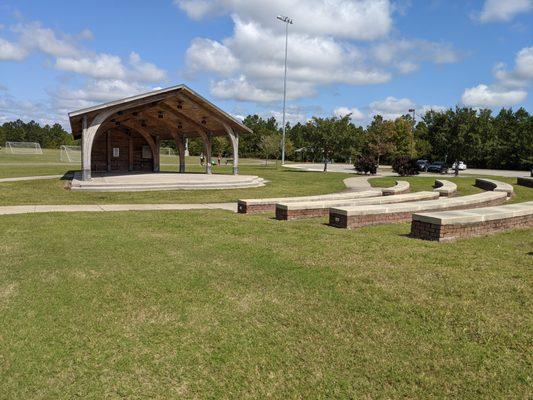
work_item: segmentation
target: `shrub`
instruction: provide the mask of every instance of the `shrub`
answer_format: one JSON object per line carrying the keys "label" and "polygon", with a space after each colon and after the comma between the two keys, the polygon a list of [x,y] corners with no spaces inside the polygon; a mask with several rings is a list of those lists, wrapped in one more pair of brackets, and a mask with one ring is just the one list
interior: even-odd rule
{"label": "shrub", "polygon": [[394,172],[398,173],[400,176],[404,176],[417,175],[419,174],[418,166],[415,159],[405,156],[397,157],[392,164],[392,168]]}
{"label": "shrub", "polygon": [[377,163],[375,159],[373,157],[369,156],[363,156],[365,155],[357,157],[357,158],[354,165],[357,172],[366,174],[369,173],[373,175],[376,174],[377,170]]}

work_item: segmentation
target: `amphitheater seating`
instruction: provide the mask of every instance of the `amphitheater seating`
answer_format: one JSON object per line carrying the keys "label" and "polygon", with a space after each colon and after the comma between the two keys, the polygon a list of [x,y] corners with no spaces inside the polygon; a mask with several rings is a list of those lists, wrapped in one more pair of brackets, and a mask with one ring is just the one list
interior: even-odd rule
{"label": "amphitheater seating", "polygon": [[463,237],[478,236],[517,228],[533,226],[533,201],[528,202],[494,207],[485,207],[472,210],[450,211],[446,211],[430,213],[417,213],[412,215],[411,234],[412,237],[421,239],[439,241],[448,241]]}
{"label": "amphitheater seating", "polygon": [[519,185],[533,188],[533,177],[518,177],[517,180],[517,184]]}
{"label": "amphitheater seating", "polygon": [[238,213],[257,213],[270,211],[274,211],[277,203],[290,203],[308,201],[306,202],[315,201],[338,200],[350,200],[370,197],[381,196],[382,194],[381,190],[377,189],[373,190],[369,190],[358,192],[350,192],[327,194],[323,195],[307,196],[294,197],[276,198],[254,199],[248,199],[238,200]]}
{"label": "amphitheater seating", "polygon": [[359,199],[344,199],[332,200],[279,203],[276,206],[276,219],[281,220],[289,220],[303,218],[323,216],[328,215],[330,207],[337,207],[387,204],[414,201],[431,200],[440,197],[438,192],[424,191],[393,196],[382,196]]}
{"label": "amphitheater seating", "polygon": [[449,197],[454,196],[457,192],[457,185],[454,183],[450,181],[446,180],[436,179],[435,181],[434,188],[433,190],[443,197]]}
{"label": "amphitheater seating", "polygon": [[394,195],[400,194],[407,193],[410,191],[410,186],[409,182],[405,181],[396,181],[396,185],[388,188],[383,188],[382,190],[383,196]]}
{"label": "amphitheater seating", "polygon": [[498,192],[505,192],[509,198],[512,196],[514,191],[513,186],[504,182],[499,181],[485,178],[476,178],[475,185],[476,186],[485,190],[490,190]]}
{"label": "amphitheater seating", "polygon": [[482,192],[474,195],[446,198],[434,200],[395,204],[383,205],[373,205],[353,207],[331,208],[329,212],[329,223],[331,226],[350,229],[368,225],[373,225],[406,221],[410,220],[413,213],[428,211],[437,211],[483,207],[497,205],[504,203],[507,198],[507,192]]}

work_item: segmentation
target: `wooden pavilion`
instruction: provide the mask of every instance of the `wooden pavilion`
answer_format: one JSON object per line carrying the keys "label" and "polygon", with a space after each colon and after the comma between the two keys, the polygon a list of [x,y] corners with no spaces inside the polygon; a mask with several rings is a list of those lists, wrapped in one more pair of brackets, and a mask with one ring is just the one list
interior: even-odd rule
{"label": "wooden pavilion", "polygon": [[204,153],[206,157],[206,173],[211,174],[212,137],[228,135],[232,145],[233,153],[233,173],[238,175],[238,147],[239,135],[253,132],[239,121],[184,85],[173,86],[68,113],[74,138],[82,140],[82,180],[91,180],[91,172],[118,173],[132,171],[160,172],[160,140],[174,140],[179,154],[179,173],[185,173],[185,142],[187,138],[200,137],[204,144]]}

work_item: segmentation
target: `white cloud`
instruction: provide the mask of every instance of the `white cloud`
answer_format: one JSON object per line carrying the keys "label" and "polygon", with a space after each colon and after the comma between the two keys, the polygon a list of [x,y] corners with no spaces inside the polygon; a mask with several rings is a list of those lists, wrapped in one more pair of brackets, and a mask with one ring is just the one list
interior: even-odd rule
{"label": "white cloud", "polygon": [[131,52],[129,57],[129,61],[132,69],[129,73],[129,78],[136,80],[150,82],[155,82],[160,81],[166,79],[166,72],[155,65],[155,64],[144,61],[141,58],[136,52]]}
{"label": "white cloud", "polygon": [[405,74],[418,70],[420,62],[432,62],[438,64],[454,63],[458,61],[460,57],[459,53],[450,43],[434,42],[421,39],[397,39],[378,43],[372,50],[372,55],[379,64],[395,67],[400,73]]}
{"label": "white cloud", "polygon": [[490,85],[482,84],[466,89],[462,96],[462,101],[464,105],[475,107],[486,107],[509,106],[515,105],[523,101],[527,96],[526,88],[533,82],[533,47],[528,47],[520,50],[515,57],[515,66],[513,70],[508,71],[503,63],[497,63],[493,70],[493,74],[496,79],[495,83]]}
{"label": "white cloud", "polygon": [[98,54],[76,58],[71,58],[61,57],[56,60],[55,68],[66,71],[73,72],[95,78],[115,78],[122,79],[126,76],[126,72],[121,60],[120,57],[107,54]]}
{"label": "white cloud", "polygon": [[80,49],[75,42],[74,38],[64,34],[60,39],[52,29],[42,27],[41,23],[35,22],[25,24],[19,24],[13,27],[12,30],[19,35],[19,42],[22,47],[30,51],[33,50],[39,50],[46,54],[59,57],[70,57],[80,54]]}
{"label": "white cloud", "polygon": [[464,105],[472,107],[489,107],[512,106],[524,100],[527,96],[527,92],[524,90],[512,90],[499,89],[495,87],[490,87],[484,84],[479,85],[465,90],[461,98]]}
{"label": "white cloud", "polygon": [[[284,70],[284,35],[268,29],[253,21],[246,22],[237,16],[233,16],[234,34],[220,42],[207,39],[198,38],[193,41],[186,54],[186,62],[189,74],[203,71],[212,74],[217,78],[211,87],[211,93],[218,98],[246,101],[269,102],[281,99],[283,90],[282,81]],[[289,42],[288,75],[287,92],[288,98],[293,99],[316,94],[318,85],[341,83],[361,85],[383,83],[390,79],[390,73],[365,64],[364,57],[356,47],[348,43],[336,41],[329,37],[314,37],[296,33],[291,35]]]}
{"label": "white cloud", "polygon": [[186,61],[188,69],[192,72],[205,71],[211,71],[223,75],[227,75],[235,71],[238,66],[238,61],[227,47],[216,41],[208,39],[197,38],[192,41],[191,45],[186,52]]}
{"label": "white cloud", "polygon": [[383,100],[375,101],[370,103],[371,115],[381,115],[385,119],[395,119],[401,116],[409,113],[408,110],[415,107],[415,103],[411,100],[407,98],[401,98],[399,99],[392,96],[389,96]]}
{"label": "white cloud", "polygon": [[481,12],[477,15],[477,19],[481,22],[505,22],[511,20],[518,14],[533,10],[533,0],[486,0],[482,8]]}
{"label": "white cloud", "polygon": [[[210,89],[212,94],[219,99],[232,99],[240,101],[271,102],[281,101],[282,91],[277,87],[282,85],[282,82],[276,83],[275,88],[260,87],[253,85],[243,74],[239,77],[212,82]],[[301,84],[287,91],[287,98],[290,99],[313,96],[315,94],[314,87],[308,84]]]}
{"label": "white cloud", "polygon": [[0,60],[13,60],[18,61],[24,59],[27,55],[27,51],[18,45],[1,38],[0,39]]}
{"label": "white cloud", "polygon": [[349,114],[351,114],[351,119],[354,120],[362,120],[365,118],[365,114],[359,110],[360,109],[354,107],[350,108],[346,107],[338,107],[340,108],[336,108],[333,112],[333,116],[341,118],[344,117]]}
{"label": "white cloud", "polygon": [[[195,38],[186,52],[186,71],[190,77],[202,72],[214,81],[210,93],[219,98],[244,101],[267,102],[276,101],[282,97],[282,78],[284,73],[285,33],[276,18],[264,19],[273,9],[271,4],[266,8],[265,2],[235,0],[202,2],[178,0],[176,4],[187,12],[191,17],[198,18],[211,14],[231,12],[234,28],[232,35],[219,41],[205,38]],[[287,92],[290,100],[318,93],[320,86],[339,84],[358,85],[382,84],[391,80],[393,70],[398,73],[407,74],[417,70],[421,61],[440,63],[455,62],[460,56],[450,44],[413,39],[390,40],[369,46],[371,50],[357,45],[347,36],[334,30],[314,29],[296,29],[297,22],[291,26],[288,47],[288,75]],[[383,7],[386,2],[374,1],[311,0],[318,9],[327,8],[326,14],[333,15],[344,7],[354,7],[355,12],[363,12],[360,7],[372,8],[376,6]],[[307,2],[303,9],[313,9]],[[321,21],[315,21],[315,25],[319,26]],[[295,5],[298,0],[291,0]]]}
{"label": "white cloud", "polygon": [[96,53],[87,49],[78,42],[81,40],[90,39],[94,36],[91,31],[87,29],[82,30],[78,35],[72,35],[60,34],[49,28],[43,27],[38,21],[24,24],[18,24],[10,28],[17,36],[17,43],[0,38],[0,59],[21,60],[33,51],[40,52],[56,58],[54,65],[59,70],[75,73],[92,78],[109,79],[127,79],[137,81],[157,82],[166,78],[166,72],[153,64],[145,61],[135,52],[130,53],[128,63],[124,63],[120,56],[103,53]]}
{"label": "white cloud", "polygon": [[191,18],[197,20],[207,16],[221,14],[237,14],[247,21],[255,21],[266,27],[281,32],[285,29],[283,24],[274,17],[278,14],[287,15],[294,17],[294,23],[290,28],[292,32],[314,35],[340,37],[361,40],[373,40],[387,35],[392,27],[392,8],[389,0],[271,0],[267,2],[263,0],[174,0],[175,4]]}

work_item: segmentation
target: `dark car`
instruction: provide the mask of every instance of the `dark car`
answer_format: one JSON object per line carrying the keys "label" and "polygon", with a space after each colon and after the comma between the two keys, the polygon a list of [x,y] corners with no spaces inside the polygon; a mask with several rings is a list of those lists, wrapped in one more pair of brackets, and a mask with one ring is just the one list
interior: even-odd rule
{"label": "dark car", "polygon": [[428,166],[427,168],[427,172],[428,172],[443,173],[441,174],[447,173],[448,169],[445,162],[441,161],[436,161]]}
{"label": "dark car", "polygon": [[420,172],[421,171],[427,171],[427,169],[430,164],[428,160],[422,159],[420,159],[416,161],[417,166]]}

